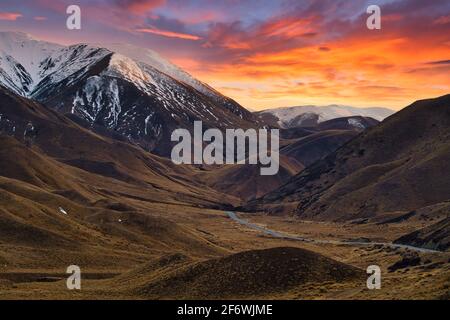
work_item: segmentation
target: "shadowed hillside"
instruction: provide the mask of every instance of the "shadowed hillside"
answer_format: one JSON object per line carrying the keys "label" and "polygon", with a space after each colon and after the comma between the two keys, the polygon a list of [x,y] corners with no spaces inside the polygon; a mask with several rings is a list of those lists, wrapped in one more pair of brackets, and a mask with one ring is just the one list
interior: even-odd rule
{"label": "shadowed hillside", "polygon": [[260,199],[249,203],[245,210],[263,210],[275,213],[294,213],[308,219],[333,220],[344,220],[370,218],[383,213],[406,212],[448,200],[450,187],[450,94],[439,98],[418,101],[387,119],[377,126],[365,131],[361,135],[328,156],[310,166],[283,186]]}
{"label": "shadowed hillside", "polygon": [[450,248],[450,218],[448,217],[444,219],[427,227],[422,229],[403,236],[396,240],[395,243],[408,244],[423,247],[444,251]]}

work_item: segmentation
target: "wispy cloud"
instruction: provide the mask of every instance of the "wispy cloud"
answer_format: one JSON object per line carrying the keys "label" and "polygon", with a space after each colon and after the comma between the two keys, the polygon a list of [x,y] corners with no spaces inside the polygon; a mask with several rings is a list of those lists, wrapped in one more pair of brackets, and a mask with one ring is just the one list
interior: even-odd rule
{"label": "wispy cloud", "polygon": [[127,10],[135,14],[144,14],[158,7],[159,7],[165,3],[165,0],[114,0],[113,2],[119,7],[125,10]]}
{"label": "wispy cloud", "polygon": [[24,16],[20,13],[14,12],[0,12],[0,20],[15,21],[19,18],[23,17]]}
{"label": "wispy cloud", "polygon": [[434,61],[428,62],[425,64],[434,65],[450,65],[450,59],[448,60],[444,60]]}
{"label": "wispy cloud", "polygon": [[154,27],[149,27],[145,28],[139,28],[135,30],[135,31],[143,33],[149,33],[158,35],[171,38],[176,38],[188,40],[192,40],[196,41],[201,39],[200,37],[195,35],[182,33],[175,32],[166,30],[162,30]]}

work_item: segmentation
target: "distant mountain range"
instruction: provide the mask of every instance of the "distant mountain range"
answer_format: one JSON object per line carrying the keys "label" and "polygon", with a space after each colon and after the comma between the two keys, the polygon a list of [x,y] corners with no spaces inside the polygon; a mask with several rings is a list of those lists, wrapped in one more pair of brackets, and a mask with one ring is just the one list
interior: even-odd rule
{"label": "distant mountain range", "polygon": [[[282,128],[305,127],[311,127],[325,121],[337,118],[357,116],[369,117],[379,121],[383,120],[394,113],[395,111],[385,108],[360,108],[338,105],[318,106],[308,105],[306,106],[284,107],[281,108],[271,109],[255,112],[258,118],[273,125],[276,125]],[[358,125],[358,123],[354,121],[354,125]]]}

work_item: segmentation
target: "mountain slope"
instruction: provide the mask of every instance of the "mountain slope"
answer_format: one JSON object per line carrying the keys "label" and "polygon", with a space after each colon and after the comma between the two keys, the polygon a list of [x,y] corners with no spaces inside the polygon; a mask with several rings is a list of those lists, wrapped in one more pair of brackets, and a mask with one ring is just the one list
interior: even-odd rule
{"label": "mountain slope", "polygon": [[212,188],[228,195],[234,196],[244,201],[260,197],[282,185],[297,173],[304,169],[304,165],[292,157],[287,157],[280,153],[279,165],[279,169],[278,173],[274,175],[264,176],[260,174],[261,166],[259,165],[244,164],[238,165],[225,165],[218,167],[210,168],[206,168],[198,174],[199,179]]}
{"label": "mountain slope", "polygon": [[145,261],[150,256],[171,252],[183,252],[204,257],[223,254],[225,250],[203,238],[197,231],[170,221],[164,217],[168,210],[185,210],[208,207],[220,207],[227,198],[193,180],[194,168],[176,166],[166,159],[155,156],[131,144],[96,134],[79,126],[68,118],[40,104],[19,96],[0,85],[0,235],[2,261],[7,261],[7,271],[16,268],[60,268],[77,261],[91,268],[122,268]]}
{"label": "mountain slope", "polygon": [[256,201],[251,202],[247,205],[246,210],[268,210],[274,212],[292,212],[291,208],[295,208],[293,213],[309,219],[332,220],[344,220],[370,218],[382,213],[386,214],[402,211],[406,212],[445,201],[449,199],[450,181],[448,174],[450,161],[450,94],[438,98],[418,101],[382,122],[381,124],[366,131],[330,155],[310,166],[285,185]]}
{"label": "mountain slope", "polygon": [[[145,187],[146,198],[178,202],[182,199],[193,204],[223,203],[223,195],[215,194],[213,190],[206,189],[192,178],[195,174],[192,167],[174,165],[170,160],[158,157],[128,143],[96,134],[80,126],[66,117],[40,104],[19,96],[4,88],[0,87],[0,134],[13,137],[31,148],[56,160],[60,163],[72,166],[94,174],[103,176],[135,186],[138,191]],[[4,174],[8,176],[16,171],[8,167],[15,165],[12,163],[4,167]],[[202,200],[207,198],[216,199],[211,202]],[[202,197],[208,192],[212,193],[207,197]],[[19,175],[10,177],[18,179]],[[24,181],[30,182],[31,177]],[[14,158],[14,154],[4,153],[8,154]]]}
{"label": "mountain slope", "polygon": [[113,44],[98,44],[94,47],[99,47],[106,48],[112,52],[114,52],[130,58],[137,62],[139,62],[150,66],[180,82],[187,84],[198,91],[208,96],[218,99],[228,99],[206,84],[196,79],[191,75],[169,61],[164,59],[156,52],[152,50],[135,46],[128,44],[121,44],[115,43]]}
{"label": "mountain slope", "polygon": [[280,130],[280,170],[275,176],[261,176],[259,165],[228,165],[203,171],[199,174],[207,185],[224,193],[235,196],[246,201],[260,197],[286,183],[292,177],[308,166],[331,153],[366,129],[375,125],[379,122],[371,118],[355,117],[333,119],[325,122],[313,128],[293,128]]}
{"label": "mountain slope", "polygon": [[305,167],[310,165],[320,159],[326,156],[337,149],[345,143],[359,134],[359,131],[353,130],[322,130],[324,131],[319,131],[304,137],[297,139],[288,145],[281,149],[281,153],[288,157],[295,159]]}
{"label": "mountain slope", "polygon": [[37,97],[50,86],[58,83],[68,78],[73,82],[77,81],[78,77],[87,69],[95,63],[112,53],[105,49],[92,47],[85,45],[75,45],[67,47],[52,43],[33,39],[30,35],[16,32],[0,32],[0,83],[14,91],[16,93],[28,97]]}
{"label": "mountain slope", "polygon": [[[222,254],[223,250],[204,239],[194,231],[167,220],[162,214],[166,213],[161,204],[170,203],[186,206],[183,202],[183,194],[179,193],[176,200],[170,200],[170,193],[164,190],[152,189],[149,185],[128,183],[83,170],[57,161],[40,152],[37,148],[30,148],[21,143],[15,138],[0,134],[0,235],[2,250],[1,256],[8,261],[7,270],[15,268],[47,268],[64,267],[76,260],[83,263],[86,267],[124,267],[141,262],[149,255],[157,255],[161,252],[181,251],[194,255],[213,255]],[[174,188],[177,184],[166,180]]]}
{"label": "mountain slope", "polygon": [[30,94],[51,67],[51,63],[48,63],[52,56],[57,54],[63,47],[59,45],[35,40],[30,36],[26,34],[17,32],[0,32],[0,83],[8,87],[17,93],[25,96]]}
{"label": "mountain slope", "polygon": [[378,124],[380,121],[373,118],[368,117],[356,116],[352,116],[350,117],[336,118],[322,122],[317,125],[317,129],[322,130],[353,130],[362,131]]}

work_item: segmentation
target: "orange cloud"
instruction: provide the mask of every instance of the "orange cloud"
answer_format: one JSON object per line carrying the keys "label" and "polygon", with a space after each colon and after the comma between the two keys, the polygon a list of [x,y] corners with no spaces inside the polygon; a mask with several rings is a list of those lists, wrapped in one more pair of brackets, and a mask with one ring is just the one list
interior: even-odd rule
{"label": "orange cloud", "polygon": [[115,2],[118,6],[127,10],[135,14],[144,14],[149,11],[162,5],[165,3],[165,0],[115,0]]}
{"label": "orange cloud", "polygon": [[448,16],[442,16],[436,19],[433,23],[436,24],[450,24],[450,15],[446,15]]}
{"label": "orange cloud", "polygon": [[384,106],[394,108],[400,108],[417,99],[442,95],[450,92],[450,63],[443,63],[449,60],[450,44],[438,36],[416,37],[388,35],[382,38],[356,34],[325,44],[329,50],[321,50],[313,45],[276,52],[253,52],[240,60],[231,64],[216,64],[203,73],[195,71],[205,81],[219,88],[244,105],[255,109],[307,103],[320,104],[340,103],[361,106]]}
{"label": "orange cloud", "polygon": [[22,14],[13,12],[0,12],[0,20],[15,21],[19,18],[24,16]]}
{"label": "orange cloud", "polygon": [[167,37],[173,38],[177,38],[197,41],[195,40],[200,40],[201,38],[195,35],[181,33],[158,29],[153,27],[149,28],[140,28],[135,30],[135,31],[145,33],[150,33]]}
{"label": "orange cloud", "polygon": [[[203,70],[188,69],[204,81],[221,90],[245,106],[255,109],[304,104],[328,104],[335,103],[359,106],[384,106],[398,109],[418,99],[438,96],[450,93],[450,27],[447,16],[435,17],[422,16],[418,18],[403,15],[392,9],[392,13],[386,16],[381,32],[373,32],[365,28],[365,15],[352,22],[340,21],[333,21],[326,23],[319,19],[308,17],[297,20],[288,18],[269,21],[249,31],[240,29],[237,25],[221,26],[208,36],[208,40],[212,40],[206,49],[228,48],[227,55],[217,49],[215,56],[222,57],[202,66]],[[310,37],[302,36],[306,34],[315,34]]]}
{"label": "orange cloud", "polygon": [[263,26],[261,32],[265,36],[281,36],[284,38],[290,38],[302,36],[314,35],[315,33],[316,27],[312,25],[314,17],[304,18],[302,19],[298,17],[290,17],[276,20],[268,23]]}

